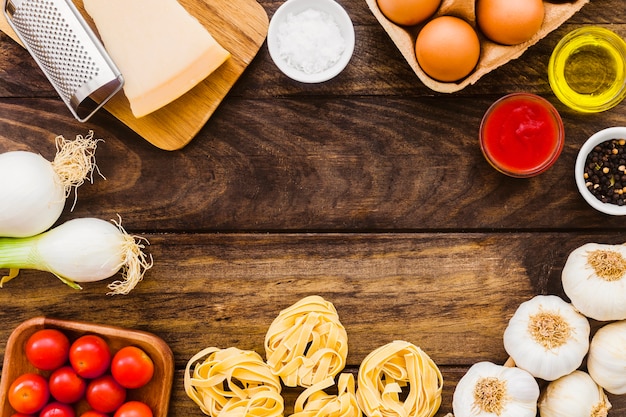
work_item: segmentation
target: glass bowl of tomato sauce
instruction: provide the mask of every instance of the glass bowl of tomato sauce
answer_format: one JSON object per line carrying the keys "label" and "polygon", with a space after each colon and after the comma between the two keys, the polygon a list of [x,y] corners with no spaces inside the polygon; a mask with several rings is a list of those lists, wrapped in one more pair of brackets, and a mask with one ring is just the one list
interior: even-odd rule
{"label": "glass bowl of tomato sauce", "polygon": [[556,108],[546,99],[531,93],[512,93],[501,98],[492,104],[486,112],[481,123],[479,133],[480,144],[482,152],[487,161],[498,171],[509,176],[519,178],[526,178],[535,176],[548,170],[556,161],[560,155],[564,144],[564,129],[562,120]]}

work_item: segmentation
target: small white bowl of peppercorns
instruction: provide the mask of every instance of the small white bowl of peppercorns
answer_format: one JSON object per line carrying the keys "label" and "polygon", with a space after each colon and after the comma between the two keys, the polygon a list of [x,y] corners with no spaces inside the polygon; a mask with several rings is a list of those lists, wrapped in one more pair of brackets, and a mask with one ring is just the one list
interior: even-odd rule
{"label": "small white bowl of peppercorns", "polygon": [[591,136],[582,146],[577,157],[575,168],[576,182],[579,192],[591,207],[603,213],[611,215],[626,215],[626,127],[611,127],[600,131]]}

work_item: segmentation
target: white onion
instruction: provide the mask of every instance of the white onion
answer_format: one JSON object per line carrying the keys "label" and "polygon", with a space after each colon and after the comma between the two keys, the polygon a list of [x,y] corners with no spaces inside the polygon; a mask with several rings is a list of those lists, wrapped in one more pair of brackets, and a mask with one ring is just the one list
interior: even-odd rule
{"label": "white onion", "polygon": [[35,269],[52,273],[67,284],[78,289],[82,288],[77,283],[98,281],[111,277],[122,269],[123,279],[109,284],[110,294],[128,294],[142,278],[145,271],[152,266],[152,260],[142,252],[144,245],[139,240],[125,232],[119,223],[115,224],[95,218],[76,218],[38,235],[21,238],[0,238],[0,268],[8,268],[13,272],[0,280],[0,286],[16,276],[19,269]]}
{"label": "white onion", "polygon": [[52,162],[38,154],[27,151],[11,151],[0,154],[0,236],[11,237],[24,237],[36,235],[50,228],[60,217],[71,190],[81,185],[86,179],[90,179],[95,167],[94,155],[98,140],[93,140],[93,131],[87,137],[77,136],[75,140],[69,141],[60,136],[56,137],[57,154]]}
{"label": "white onion", "polygon": [[0,236],[22,237],[35,235],[50,228],[56,221],[62,213],[66,201],[65,189],[59,177],[53,169],[51,163],[40,155],[24,151],[14,151],[0,154],[0,218]]}

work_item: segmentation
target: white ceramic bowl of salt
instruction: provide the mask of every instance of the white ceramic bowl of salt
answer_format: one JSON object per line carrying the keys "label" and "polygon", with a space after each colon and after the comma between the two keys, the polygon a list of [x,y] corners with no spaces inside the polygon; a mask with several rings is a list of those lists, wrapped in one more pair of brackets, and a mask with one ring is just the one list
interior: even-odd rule
{"label": "white ceramic bowl of salt", "polygon": [[355,40],[354,27],[348,14],[340,4],[333,0],[288,0],[276,10],[269,24],[267,41],[269,53],[276,66],[287,76],[294,80],[305,83],[319,83],[330,80],[341,72],[347,65],[353,55]]}

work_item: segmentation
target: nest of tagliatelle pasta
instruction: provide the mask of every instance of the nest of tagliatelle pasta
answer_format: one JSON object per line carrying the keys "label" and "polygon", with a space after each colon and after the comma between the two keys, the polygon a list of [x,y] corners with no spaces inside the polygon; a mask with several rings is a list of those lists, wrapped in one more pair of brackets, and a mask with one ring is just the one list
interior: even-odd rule
{"label": "nest of tagliatelle pasta", "polygon": [[[285,406],[281,391],[283,386],[304,388],[294,403],[292,417],[373,417],[432,417],[439,410],[444,379],[434,361],[418,347],[407,341],[393,341],[373,351],[362,361],[358,375],[358,385],[351,373],[343,372],[348,352],[347,331],[341,323],[334,305],[319,296],[309,296],[281,311],[269,328],[265,338],[265,361],[259,353],[231,347],[225,349],[210,347],[202,350],[189,360],[185,371],[184,382],[186,394],[201,408],[203,413],[212,417],[249,416],[280,417],[284,415]],[[325,390],[332,387],[335,394],[328,394]]]}
{"label": "nest of tagliatelle pasta", "polygon": [[[478,28],[476,18],[476,2],[481,0],[443,0],[434,15],[424,22],[411,26],[402,26],[394,23],[381,12],[377,0],[366,0],[371,11],[396,45],[418,77],[426,86],[435,91],[446,93],[453,93],[477,82],[481,77],[512,60],[518,58],[531,46],[535,44],[566,21],[582,8],[590,0],[557,1],[553,2],[543,1],[545,14],[541,27],[530,39],[522,43],[511,45],[500,44],[492,41],[482,34]],[[433,19],[442,16],[451,16],[458,17],[469,23],[477,32],[480,43],[480,56],[477,64],[471,73],[462,79],[452,82],[442,82],[430,77],[420,66],[416,58],[415,45],[418,34],[424,25]]]}

